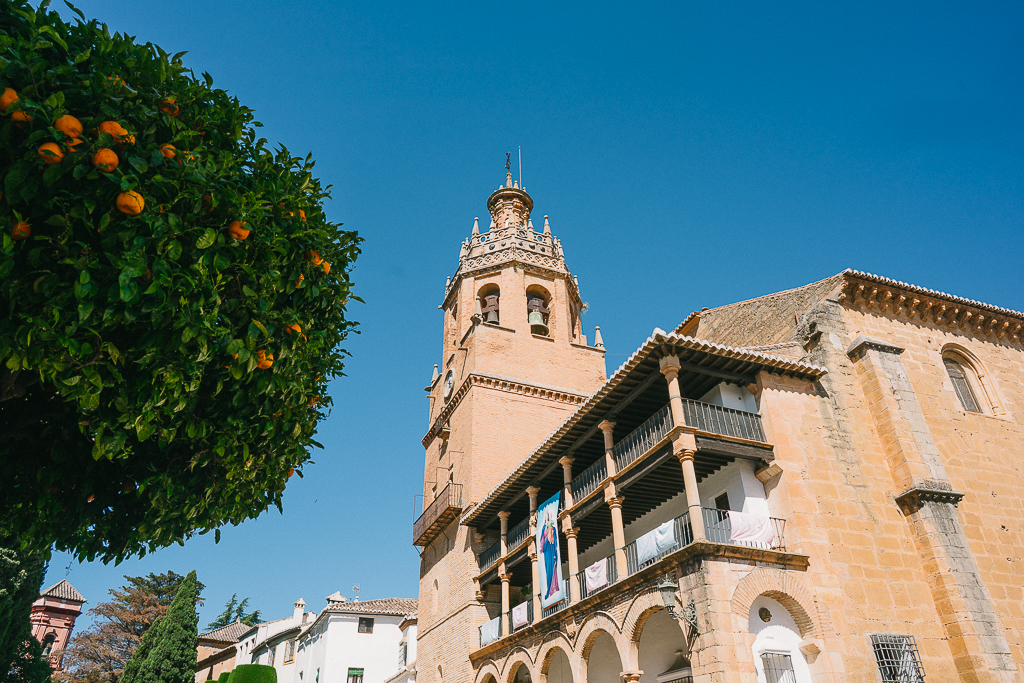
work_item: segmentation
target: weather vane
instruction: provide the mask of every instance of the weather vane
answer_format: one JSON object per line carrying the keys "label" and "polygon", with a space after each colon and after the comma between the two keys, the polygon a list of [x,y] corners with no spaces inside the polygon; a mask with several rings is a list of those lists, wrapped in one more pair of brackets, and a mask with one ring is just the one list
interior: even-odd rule
{"label": "weather vane", "polygon": [[505,168],[510,171],[510,152],[506,152],[506,164]]}

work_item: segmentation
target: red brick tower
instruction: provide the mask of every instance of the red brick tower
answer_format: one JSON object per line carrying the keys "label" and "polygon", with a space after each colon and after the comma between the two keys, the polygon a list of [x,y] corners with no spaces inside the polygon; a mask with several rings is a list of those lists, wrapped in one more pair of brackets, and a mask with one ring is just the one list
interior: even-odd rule
{"label": "red brick tower", "polygon": [[461,247],[458,267],[446,285],[441,308],[444,313],[442,357],[430,387],[430,426],[422,442],[425,449],[424,512],[414,527],[414,543],[422,548],[419,618],[419,678],[424,683],[445,680],[472,680],[468,654],[477,638],[477,628],[488,620],[488,603],[495,597],[483,594],[473,581],[478,571],[476,556],[493,539],[483,538],[457,522],[463,510],[469,509],[514,469],[606,379],[604,348],[598,333],[589,346],[579,318],[585,308],[576,280],[567,269],[560,239],[552,235],[547,215],[539,232],[530,218],[534,200],[507,173],[505,184],[489,196],[490,230],[480,233],[478,219]]}

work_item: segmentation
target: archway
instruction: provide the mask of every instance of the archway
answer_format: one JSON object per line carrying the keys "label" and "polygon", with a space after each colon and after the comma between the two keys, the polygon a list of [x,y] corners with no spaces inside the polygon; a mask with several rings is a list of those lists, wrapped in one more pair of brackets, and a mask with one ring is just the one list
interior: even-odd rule
{"label": "archway", "polygon": [[687,646],[684,634],[678,623],[670,617],[665,609],[658,609],[649,614],[643,624],[638,644],[638,668],[644,672],[639,683],[668,683],[685,679],[691,675],[690,663],[686,656]]}
{"label": "archway", "polygon": [[803,654],[799,649],[801,641],[800,629],[794,617],[784,605],[772,598],[762,594],[753,601],[749,613],[749,632],[755,636],[752,652],[759,683],[811,683],[811,678],[809,669]]}
{"label": "archway", "polygon": [[621,683],[621,673],[623,669],[620,654],[616,643],[613,637],[605,631],[599,631],[589,650],[589,654],[586,661],[587,683]]}
{"label": "archway", "polygon": [[565,651],[560,648],[554,648],[546,664],[542,669],[542,679],[543,683],[574,683],[571,663]]}
{"label": "archway", "polygon": [[508,683],[532,683],[532,679],[529,668],[524,662],[516,662],[513,666],[508,679]]}

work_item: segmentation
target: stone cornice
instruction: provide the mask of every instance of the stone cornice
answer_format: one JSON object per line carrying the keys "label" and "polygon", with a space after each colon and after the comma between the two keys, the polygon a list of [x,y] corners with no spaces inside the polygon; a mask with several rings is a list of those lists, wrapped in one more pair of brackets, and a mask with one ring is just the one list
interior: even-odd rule
{"label": "stone cornice", "polygon": [[469,391],[474,386],[539,398],[577,406],[582,404],[589,396],[562,388],[530,383],[490,374],[474,372],[469,374],[434,421],[431,427],[421,441],[425,449],[440,432],[444,425]]}
{"label": "stone cornice", "polygon": [[972,333],[977,336],[1019,344],[1024,333],[1024,313],[987,304],[857,271],[845,271],[843,281],[837,298],[840,303],[849,307],[884,313],[949,329]]}
{"label": "stone cornice", "polygon": [[950,504],[956,507],[965,494],[956,491],[932,488],[914,487],[897,496],[895,500],[903,512],[905,516],[909,516],[922,508],[926,502]]}
{"label": "stone cornice", "polygon": [[[532,242],[527,238],[513,237],[505,240],[512,243],[501,248],[500,244],[489,245],[484,244],[479,247],[492,246],[498,247],[497,251],[481,251],[477,254],[475,249],[468,255],[461,257],[459,267],[449,282],[442,301],[442,306],[447,306],[449,300],[457,290],[459,281],[467,276],[499,271],[505,266],[516,265],[544,276],[564,279],[569,295],[577,305],[581,305],[581,297],[577,286],[569,272],[559,249],[556,256],[551,244],[546,246]],[[539,253],[536,249],[544,249],[545,253]]]}

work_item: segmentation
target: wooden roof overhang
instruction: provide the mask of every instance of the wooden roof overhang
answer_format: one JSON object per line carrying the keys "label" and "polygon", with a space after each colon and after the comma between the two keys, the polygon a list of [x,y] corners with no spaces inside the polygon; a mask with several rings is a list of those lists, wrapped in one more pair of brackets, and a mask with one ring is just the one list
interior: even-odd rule
{"label": "wooden roof overhang", "polygon": [[[814,381],[826,373],[825,369],[811,364],[668,333],[658,329],[617,371],[513,472],[462,517],[461,523],[482,530],[498,526],[498,511],[510,511],[509,528],[529,515],[528,486],[539,486],[539,501],[543,502],[563,489],[563,475],[559,458],[569,454],[574,458],[573,477],[604,456],[603,434],[597,426],[604,420],[615,421],[614,438],[619,441],[669,402],[667,385],[660,371],[659,360],[666,355],[677,355],[682,366],[678,377],[683,398],[698,398],[722,381],[750,384],[760,372],[791,375]],[[659,477],[645,477],[644,498],[673,495],[681,481],[678,463],[656,455]],[[713,439],[704,439],[698,472],[701,479],[744,454],[728,443],[716,448]],[[595,506],[592,516],[602,517],[601,506]],[[630,507],[624,507],[624,517],[630,517]],[[580,549],[587,547],[581,538]]]}

